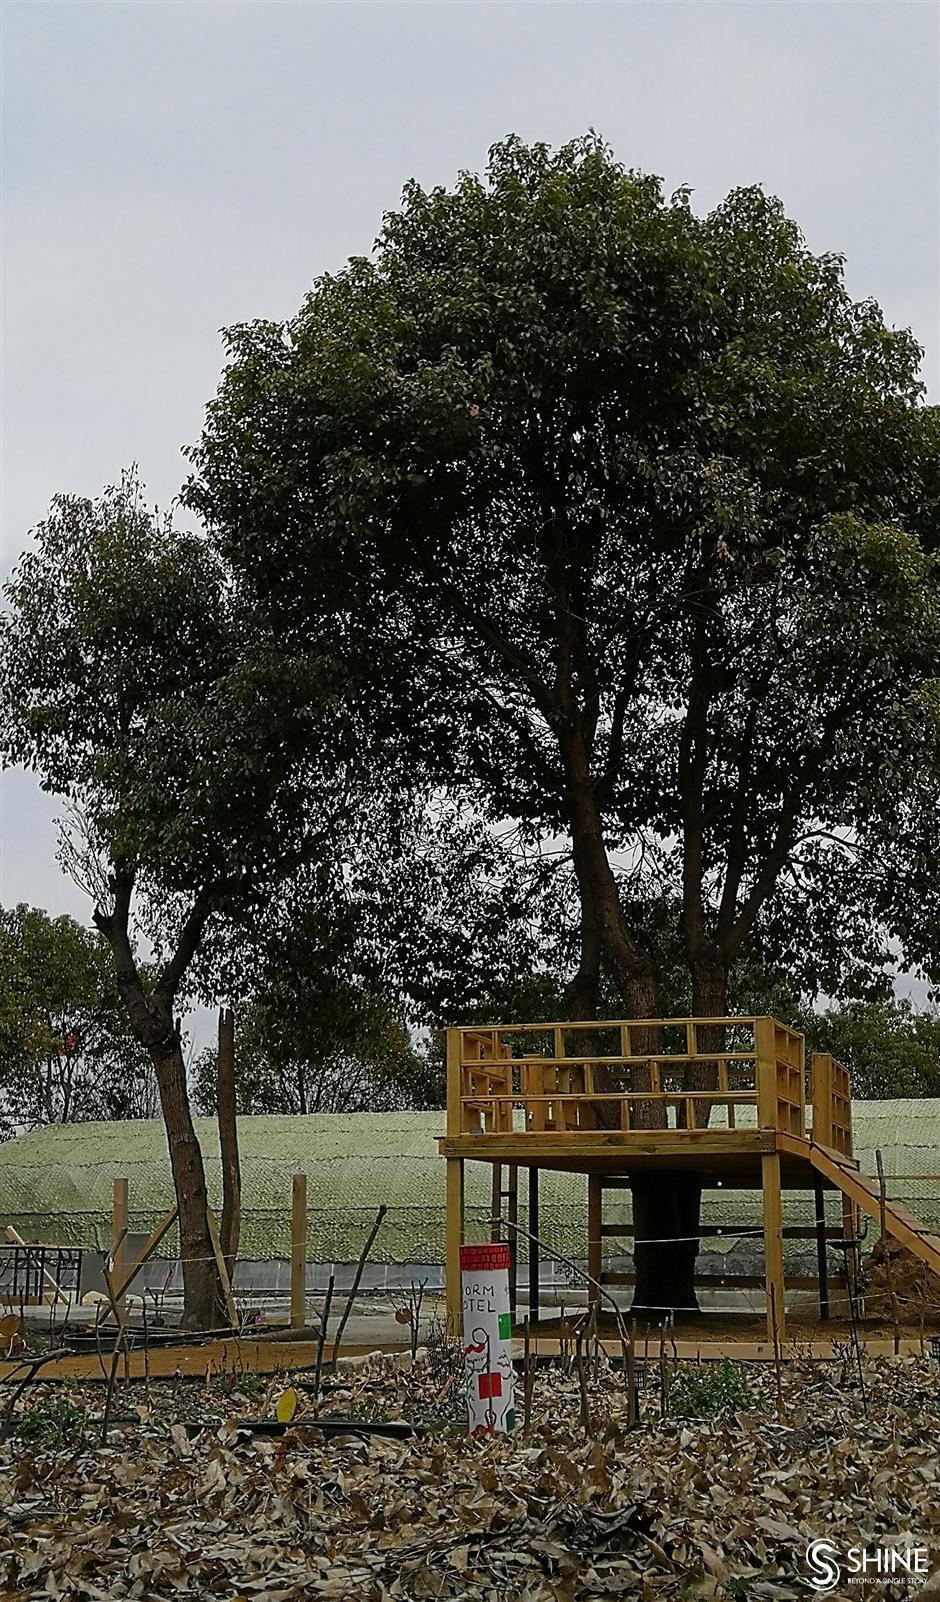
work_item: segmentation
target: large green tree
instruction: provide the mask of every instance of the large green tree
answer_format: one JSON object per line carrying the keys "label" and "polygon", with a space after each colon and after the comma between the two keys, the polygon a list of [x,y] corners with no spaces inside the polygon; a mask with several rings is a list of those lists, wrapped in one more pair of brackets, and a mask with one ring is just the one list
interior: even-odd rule
{"label": "large green tree", "polygon": [[[333,852],[354,782],[338,724],[339,680],[335,662],[313,653],[287,655],[264,615],[199,535],[179,532],[146,506],[139,482],[131,474],[96,500],[58,498],[6,587],[7,609],[0,624],[0,731],[5,756],[35,769],[45,789],[68,799],[81,819],[85,837],[72,850],[95,900],[94,922],[112,952],[115,981],[134,1035],[152,1062],[166,1128],[179,1210],[186,1320],[197,1327],[212,1326],[220,1316],[221,1290],[208,1226],[205,1174],[191,1115],[178,1011],[197,958],[219,934],[251,920],[297,865],[326,846]],[[150,975],[135,953],[135,927],[149,935],[157,956]]]}
{"label": "large green tree", "polygon": [[[909,333],[889,328],[876,304],[849,298],[837,254],[813,255],[779,203],[756,188],[736,191],[707,216],[696,215],[685,191],[667,199],[658,180],[626,171],[594,137],[554,151],[511,138],[493,149],[485,178],[463,173],[452,190],[407,185],[400,210],[387,216],[372,255],[320,279],[292,321],[245,325],[228,334],[229,364],[194,455],[188,498],[299,640],[337,634],[408,741],[491,820],[514,818],[533,838],[568,837],[580,901],[580,954],[567,994],[570,1016],[592,1017],[605,970],[628,1016],[652,1019],[660,1010],[655,963],[621,893],[617,861],[643,854],[678,896],[695,1013],[724,1014],[729,966],[781,891],[816,905],[852,848],[855,831],[891,811],[885,757],[904,770],[920,760],[925,685],[938,671],[937,571],[923,535],[923,505],[935,478],[934,437],[919,406],[918,349]],[[640,1264],[637,1305],[690,1304],[698,1185],[668,1176],[635,1189],[640,1232],[685,1237],[688,1245]],[[706,1064],[689,1083],[706,1089],[714,1075]]]}

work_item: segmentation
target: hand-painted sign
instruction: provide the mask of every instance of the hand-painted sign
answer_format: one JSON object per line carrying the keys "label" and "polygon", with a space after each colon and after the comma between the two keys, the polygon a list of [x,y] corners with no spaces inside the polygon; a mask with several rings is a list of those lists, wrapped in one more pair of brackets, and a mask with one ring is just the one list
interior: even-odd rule
{"label": "hand-painted sign", "polygon": [[509,1306],[509,1246],[503,1243],[460,1247],[466,1389],[469,1431],[473,1434],[481,1432],[511,1432],[515,1426],[511,1325]]}

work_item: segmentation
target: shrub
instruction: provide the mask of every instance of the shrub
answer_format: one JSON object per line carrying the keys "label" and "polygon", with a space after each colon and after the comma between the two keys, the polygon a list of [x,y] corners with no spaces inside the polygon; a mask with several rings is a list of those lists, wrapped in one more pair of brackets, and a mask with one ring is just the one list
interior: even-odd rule
{"label": "shrub", "polygon": [[703,1418],[710,1417],[721,1411],[751,1409],[758,1400],[730,1359],[725,1358],[720,1363],[679,1369],[673,1377],[669,1392],[671,1413],[680,1418]]}
{"label": "shrub", "polygon": [[84,1415],[63,1393],[46,1396],[23,1413],[18,1420],[14,1432],[16,1438],[25,1444],[40,1445],[53,1452],[58,1452],[76,1448],[81,1444],[84,1434]]}

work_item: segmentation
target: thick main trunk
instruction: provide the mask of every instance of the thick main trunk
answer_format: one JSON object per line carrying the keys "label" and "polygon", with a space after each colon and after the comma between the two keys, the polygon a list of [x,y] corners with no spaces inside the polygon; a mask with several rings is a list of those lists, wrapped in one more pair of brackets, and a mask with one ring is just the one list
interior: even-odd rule
{"label": "thick main trunk", "polygon": [[698,1236],[702,1184],[700,1175],[683,1170],[661,1170],[634,1175],[631,1186],[634,1235],[635,1290],[631,1311],[633,1316],[660,1323],[672,1311],[677,1318],[693,1316],[698,1311],[694,1272],[699,1243]]}
{"label": "thick main trunk", "polygon": [[217,1109],[222,1175],[222,1212],[220,1226],[220,1242],[230,1280],[233,1274],[240,1234],[240,1207],[241,1193],[236,1104],[235,1073],[235,1034],[234,1015],[231,1008],[220,1008],[218,1024]]}
{"label": "thick main trunk", "polygon": [[[699,1310],[695,1284],[695,1265],[700,1245],[702,1176],[694,1171],[671,1169],[634,1177],[633,1206],[636,1285],[632,1310],[635,1316],[661,1321],[671,1310],[678,1318],[694,1316]],[[727,1004],[727,969],[721,960],[711,951],[690,958],[692,985],[692,1014],[697,1018],[725,1017]],[[687,1089],[702,1090],[718,1087],[718,1057],[688,1064],[683,1081]],[[722,1053],[727,1037],[722,1025],[697,1029],[698,1050]],[[707,1127],[713,1103],[703,1098],[692,1102],[695,1128]],[[680,1122],[685,1123],[685,1105],[679,1107]]]}
{"label": "thick main trunk", "polygon": [[183,1326],[192,1329],[218,1328],[223,1321],[224,1296],[207,1220],[208,1200],[203,1159],[192,1118],[187,1089],[185,1065],[178,1033],[174,1031],[151,1051],[166,1132],[179,1216],[180,1250],[183,1278],[184,1300]]}
{"label": "thick main trunk", "polygon": [[[585,950],[589,950],[597,975],[602,961],[614,982],[626,1017],[633,1019],[656,1018],[658,1010],[658,988],[652,962],[625,925],[616,879],[610,864],[595,793],[582,752],[577,747],[569,755],[568,799],[574,864],[580,899],[582,926],[582,965],[569,990],[569,1008],[578,999],[584,982]],[[631,1120],[635,1127],[655,1128],[665,1126],[665,1109],[658,1103],[639,1100],[631,1104]],[[657,1030],[635,1030],[631,1041],[634,1055],[659,1050]],[[649,1091],[652,1082],[649,1068],[639,1065],[632,1070],[630,1088],[635,1091]],[[598,1102],[598,1118],[603,1126],[612,1127],[620,1122],[616,1104]],[[595,1083],[600,1090],[623,1089],[623,1084],[599,1067],[595,1072]]]}
{"label": "thick main trunk", "polygon": [[196,947],[210,900],[207,888],[197,897],[175,951],[153,992],[148,994],[142,983],[129,937],[130,909],[134,886],[134,869],[115,861],[110,878],[115,907],[108,913],[96,907],[92,919],[110,944],[114,956],[116,985],[126,1008],[133,1036],[147,1051],[152,1061],[166,1133],[177,1204],[184,1291],[183,1326],[193,1329],[218,1328],[225,1305],[221,1279],[215,1259],[208,1223],[208,1200],[202,1155],[192,1118],[180,1036],[173,1017],[173,999],[181,976]]}

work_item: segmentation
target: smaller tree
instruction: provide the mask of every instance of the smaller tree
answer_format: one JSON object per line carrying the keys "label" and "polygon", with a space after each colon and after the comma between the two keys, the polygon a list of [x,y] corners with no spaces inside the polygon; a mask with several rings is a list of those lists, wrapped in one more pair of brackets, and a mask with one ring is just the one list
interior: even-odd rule
{"label": "smaller tree", "polygon": [[[80,808],[86,838],[77,854],[95,899],[94,922],[112,951],[115,981],[133,1034],[153,1063],[167,1135],[179,1211],[186,1323],[209,1328],[219,1319],[223,1297],[208,1224],[205,1173],[191,1112],[177,1010],[197,956],[216,927],[248,923],[284,877],[336,836],[350,773],[334,733],[338,669],[318,655],[286,656],[263,614],[197,534],[181,533],[145,506],[138,479],[130,473],[98,500],[59,497],[5,589],[9,608],[0,621],[0,743],[7,758],[31,766],[45,788]],[[149,975],[135,955],[134,929],[143,925],[155,945],[155,970]]]}
{"label": "smaller tree", "polygon": [[846,1065],[851,1075],[853,1096],[862,1099],[879,1099],[940,1097],[940,1013],[916,1009],[909,1000],[891,997],[867,1002],[851,1003],[831,1008],[807,1022],[807,1050],[828,1052]]}
{"label": "smaller tree", "polygon": [[69,916],[52,918],[41,909],[20,905],[0,911],[0,1133],[8,1134],[43,1125],[154,1116],[156,1109],[156,1087],[149,1059],[130,1031],[127,1016],[116,986],[109,948],[101,935],[85,929]]}
{"label": "smaller tree", "polygon": [[[273,990],[240,1013],[234,1079],[237,1115],[373,1112],[440,1105],[441,1086],[420,1052],[415,1049],[407,1029],[381,995],[349,984],[307,985],[300,974],[289,988],[289,1013],[281,1004],[282,993]],[[197,1057],[193,1070],[193,1100],[198,1112],[208,1113],[215,1109],[218,1060],[216,1047],[208,1047]]]}

